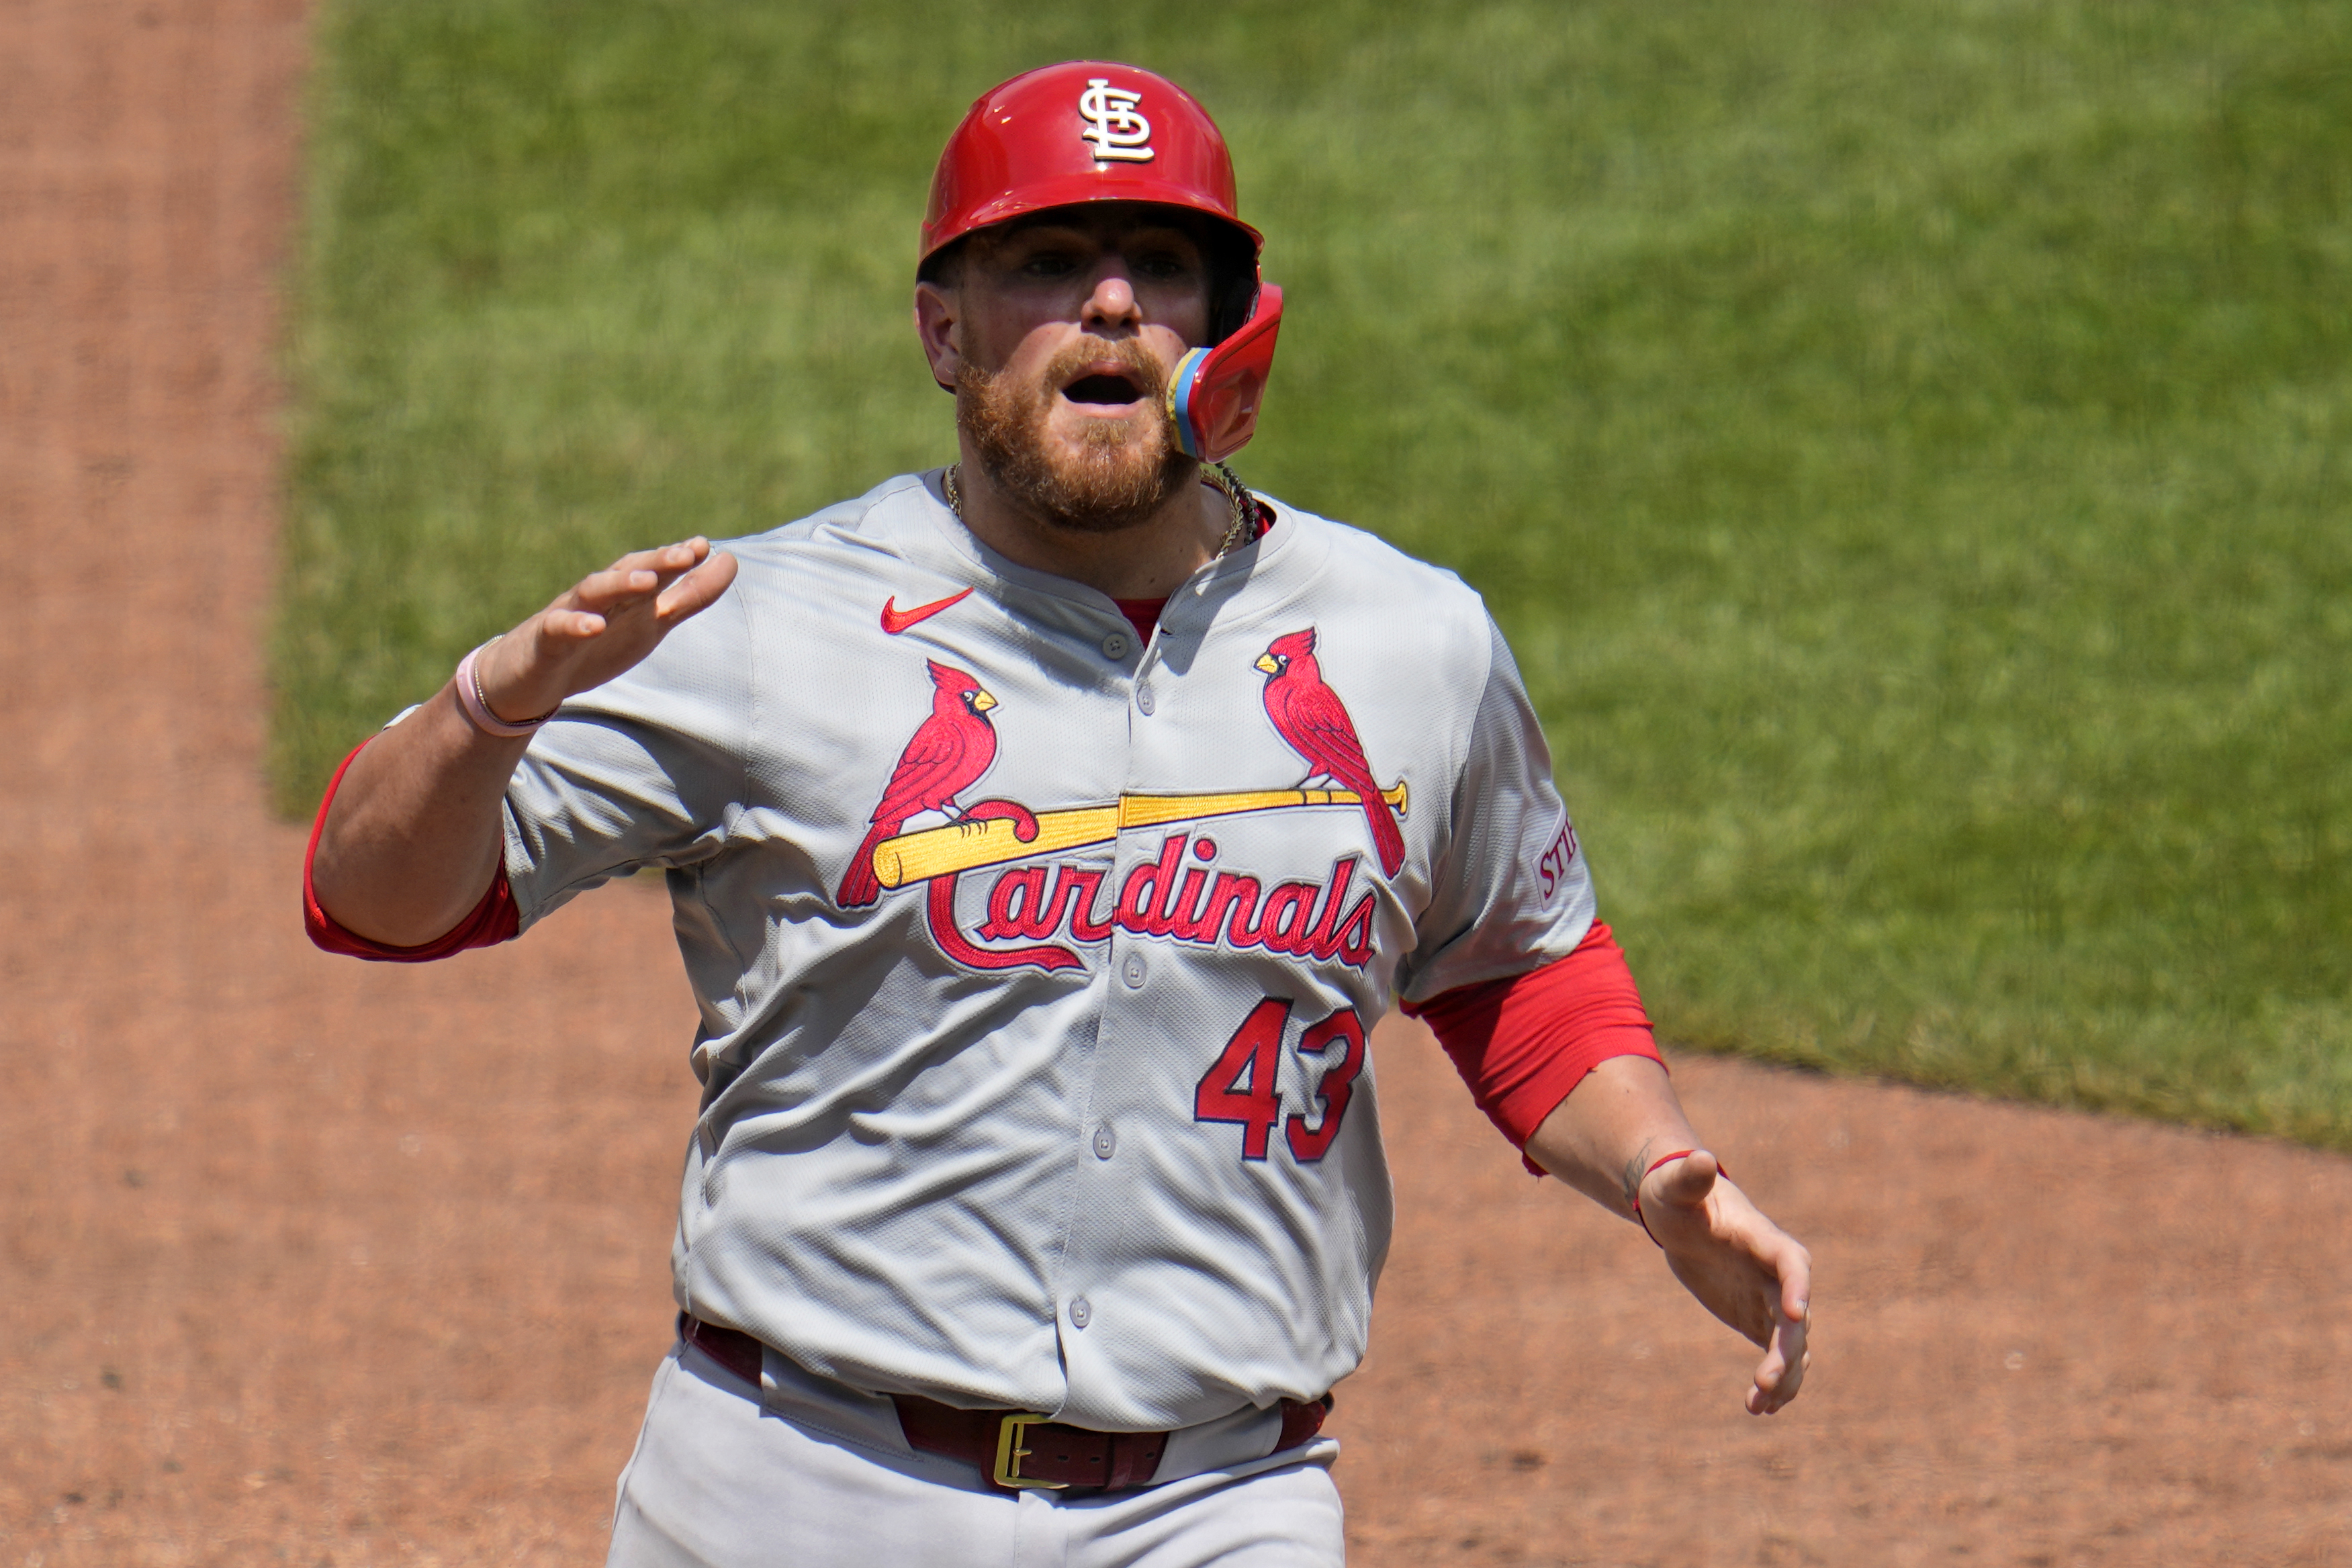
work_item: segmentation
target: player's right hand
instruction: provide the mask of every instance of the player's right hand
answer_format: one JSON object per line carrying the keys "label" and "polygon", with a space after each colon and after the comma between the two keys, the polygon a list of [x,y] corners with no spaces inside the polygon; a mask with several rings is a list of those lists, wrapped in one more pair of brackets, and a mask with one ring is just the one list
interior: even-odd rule
{"label": "player's right hand", "polygon": [[488,648],[476,662],[483,695],[497,716],[516,723],[549,712],[567,698],[608,682],[646,657],[670,630],[717,601],[736,577],[737,560],[699,538],[623,556],[606,570],[591,574]]}

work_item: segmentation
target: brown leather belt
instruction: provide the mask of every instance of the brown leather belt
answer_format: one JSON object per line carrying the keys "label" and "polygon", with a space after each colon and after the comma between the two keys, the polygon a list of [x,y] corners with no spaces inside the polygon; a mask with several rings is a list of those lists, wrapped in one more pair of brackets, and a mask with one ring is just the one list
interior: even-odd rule
{"label": "brown leather belt", "polygon": [[[973,1465],[992,1486],[1010,1491],[1036,1488],[1095,1491],[1126,1490],[1150,1484],[1164,1453],[1169,1432],[1106,1433],[1054,1422],[1039,1415],[1015,1410],[960,1408],[918,1396],[892,1395],[906,1440],[916,1449]],[[679,1335],[726,1368],[755,1385],[761,1381],[763,1344],[751,1335],[679,1313]],[[1273,1453],[1298,1446],[1318,1434],[1334,1402],[1328,1395],[1314,1402],[1281,1401],[1282,1427]]]}

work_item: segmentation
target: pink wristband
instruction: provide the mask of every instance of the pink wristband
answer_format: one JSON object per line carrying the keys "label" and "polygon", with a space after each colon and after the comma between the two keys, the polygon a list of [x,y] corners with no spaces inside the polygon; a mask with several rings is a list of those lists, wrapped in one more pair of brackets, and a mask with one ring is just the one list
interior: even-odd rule
{"label": "pink wristband", "polygon": [[469,652],[460,662],[453,680],[460,704],[469,720],[482,732],[495,738],[519,738],[530,737],[554,715],[554,709],[531,719],[516,723],[501,719],[490,709],[481,685],[477,663],[479,654],[499,639],[495,637]]}
{"label": "pink wristband", "polygon": [[[1650,1164],[1643,1173],[1643,1180],[1665,1165],[1700,1151],[1691,1148],[1674,1152],[1660,1157]],[[1663,1249],[1663,1245],[1650,1230],[1642,1213],[1639,1198],[1639,1182],[1630,1203],[1633,1216],[1655,1245]],[[1717,1159],[1717,1172],[1719,1180],[1727,1178],[1727,1171]]]}

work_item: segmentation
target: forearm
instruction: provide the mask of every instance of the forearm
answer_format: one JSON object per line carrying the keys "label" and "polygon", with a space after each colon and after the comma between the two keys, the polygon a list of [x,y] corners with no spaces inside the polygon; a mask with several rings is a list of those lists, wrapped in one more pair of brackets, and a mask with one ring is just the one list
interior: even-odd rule
{"label": "forearm", "polygon": [[[468,718],[451,683],[352,758],[325,817],[310,867],[310,889],[321,911],[352,936],[399,948],[432,943],[457,926],[490,889],[502,851],[501,803],[507,784],[528,747],[528,737],[497,738]],[[713,602],[732,581],[738,563],[698,538],[656,549],[635,552],[589,576],[525,622],[476,652],[476,691],[495,723],[520,724],[634,666],[677,624]]]}
{"label": "forearm", "polygon": [[1539,1126],[1525,1145],[1528,1155],[1547,1172],[1628,1219],[1633,1218],[1633,1201],[1647,1166],[1661,1155],[1702,1146],[1660,1062],[1644,1056],[1617,1056],[1600,1062]]}
{"label": "forearm", "polygon": [[450,685],[367,744],[347,768],[321,828],[310,881],[320,908],[354,935],[399,947],[429,943],[450,930],[479,902],[496,874],[503,850],[501,804],[508,781],[528,746],[527,738],[501,739],[486,735],[466,717]]}

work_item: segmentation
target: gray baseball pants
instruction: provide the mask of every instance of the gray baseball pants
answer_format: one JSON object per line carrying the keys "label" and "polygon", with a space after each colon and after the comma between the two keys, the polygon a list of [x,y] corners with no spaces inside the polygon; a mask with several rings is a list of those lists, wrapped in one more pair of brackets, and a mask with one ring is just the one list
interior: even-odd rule
{"label": "gray baseball pants", "polygon": [[973,1468],[909,1448],[888,1404],[812,1377],[771,1352],[761,1388],[750,1385],[696,1348],[677,1346],[658,1368],[637,1447],[619,1482],[608,1568],[1188,1568],[1210,1563],[1244,1568],[1339,1568],[1345,1558],[1340,1500],[1328,1471],[1339,1445],[1325,1437],[1282,1454],[1267,1454],[1279,1416],[1254,1411],[1172,1436],[1160,1473],[1182,1478],[1125,1492],[1067,1497],[1045,1490],[1010,1494],[991,1488]]}

